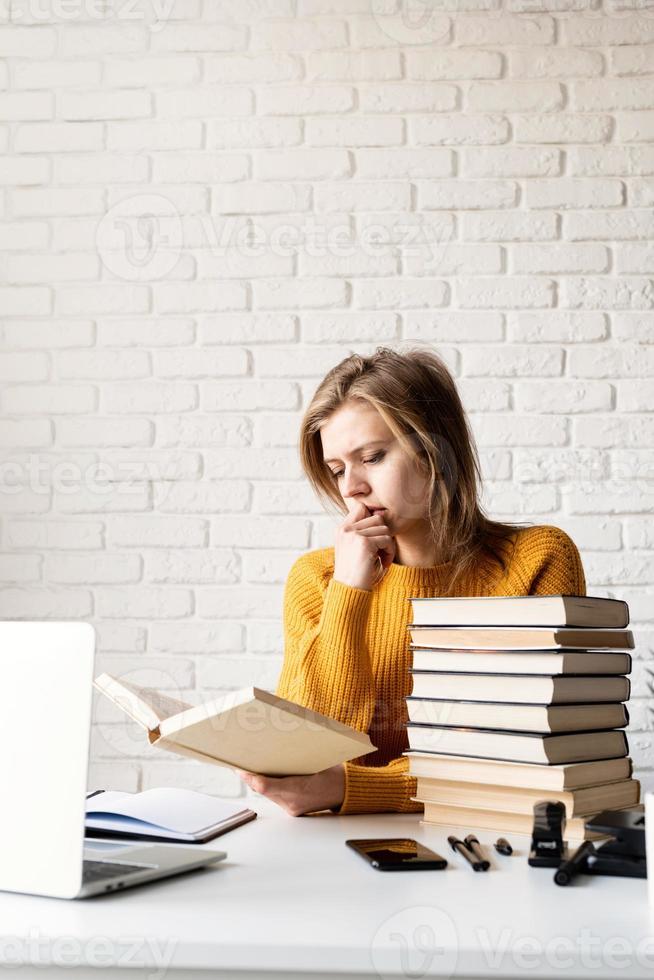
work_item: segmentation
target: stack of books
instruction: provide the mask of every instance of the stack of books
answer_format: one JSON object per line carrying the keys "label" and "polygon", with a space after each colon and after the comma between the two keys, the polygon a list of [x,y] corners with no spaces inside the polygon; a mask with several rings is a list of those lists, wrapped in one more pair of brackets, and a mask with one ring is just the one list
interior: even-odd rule
{"label": "stack of books", "polygon": [[581,596],[545,596],[450,598],[412,598],[413,621],[409,626],[413,656],[411,697],[407,698],[410,773],[418,778],[416,800],[424,804],[424,823],[530,834],[533,827],[533,805],[540,800],[558,800],[566,806],[566,839],[571,842],[598,837],[585,829],[585,821],[602,810],[627,808],[638,804],[640,785],[633,777],[625,728],[629,720],[627,707],[633,643],[627,604],[618,600]]}

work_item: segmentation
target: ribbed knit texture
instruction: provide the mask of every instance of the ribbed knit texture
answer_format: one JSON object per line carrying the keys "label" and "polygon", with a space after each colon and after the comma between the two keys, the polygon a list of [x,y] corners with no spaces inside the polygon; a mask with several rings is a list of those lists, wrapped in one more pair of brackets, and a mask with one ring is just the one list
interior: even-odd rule
{"label": "ribbed knit texture", "polygon": [[[410,800],[416,793],[416,778],[408,775],[408,760],[401,755],[407,748],[405,699],[411,692],[411,654],[407,627],[411,620],[410,597],[442,596],[451,566],[447,564],[425,567],[391,564],[383,580],[370,592],[334,581],[334,548],[312,551],[298,558],[288,574],[284,597],[285,660],[275,693],[368,733],[377,751],[346,764],[345,798],[337,813],[404,811],[420,812],[423,805]],[[515,546],[505,573],[495,561],[479,562],[472,575],[460,582],[455,595],[466,596],[572,594],[585,595],[586,587],[582,563],[576,546],[566,533],[552,525],[523,528],[515,536]]]}

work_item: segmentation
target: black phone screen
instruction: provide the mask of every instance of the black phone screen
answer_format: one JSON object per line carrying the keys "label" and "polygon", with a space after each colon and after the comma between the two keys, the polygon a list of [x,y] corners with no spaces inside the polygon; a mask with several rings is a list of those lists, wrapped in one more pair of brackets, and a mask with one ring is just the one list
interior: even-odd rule
{"label": "black phone screen", "polygon": [[347,845],[355,850],[378,870],[439,870],[447,867],[447,861],[440,855],[413,839],[401,838],[388,838],[384,839],[353,839],[345,841]]}

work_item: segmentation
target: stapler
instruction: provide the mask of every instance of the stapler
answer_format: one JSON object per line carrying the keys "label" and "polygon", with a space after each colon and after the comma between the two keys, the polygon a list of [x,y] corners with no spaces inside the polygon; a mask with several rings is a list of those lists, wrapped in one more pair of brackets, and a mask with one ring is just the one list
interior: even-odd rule
{"label": "stapler", "polygon": [[647,878],[647,868],[645,842],[645,815],[643,805],[623,810],[604,811],[585,822],[586,829],[609,836],[610,840],[596,847],[595,852],[587,856],[584,873],[643,878]]}
{"label": "stapler", "polygon": [[532,835],[532,842],[528,862],[530,866],[535,867],[558,868],[561,863],[567,856],[567,850],[563,837],[565,825],[565,806],[562,802],[545,800],[534,804],[534,823]]}

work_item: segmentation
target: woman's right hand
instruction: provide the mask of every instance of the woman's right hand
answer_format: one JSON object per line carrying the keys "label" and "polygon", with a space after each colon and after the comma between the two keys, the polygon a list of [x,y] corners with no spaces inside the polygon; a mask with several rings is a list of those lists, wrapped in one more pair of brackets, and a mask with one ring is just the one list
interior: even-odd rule
{"label": "woman's right hand", "polygon": [[351,512],[342,525],[337,528],[335,539],[335,556],[334,579],[344,584],[365,590],[371,591],[379,577],[380,571],[380,561],[384,571],[392,564],[396,551],[395,540],[391,535],[383,514],[374,514],[360,501],[347,502]]}

